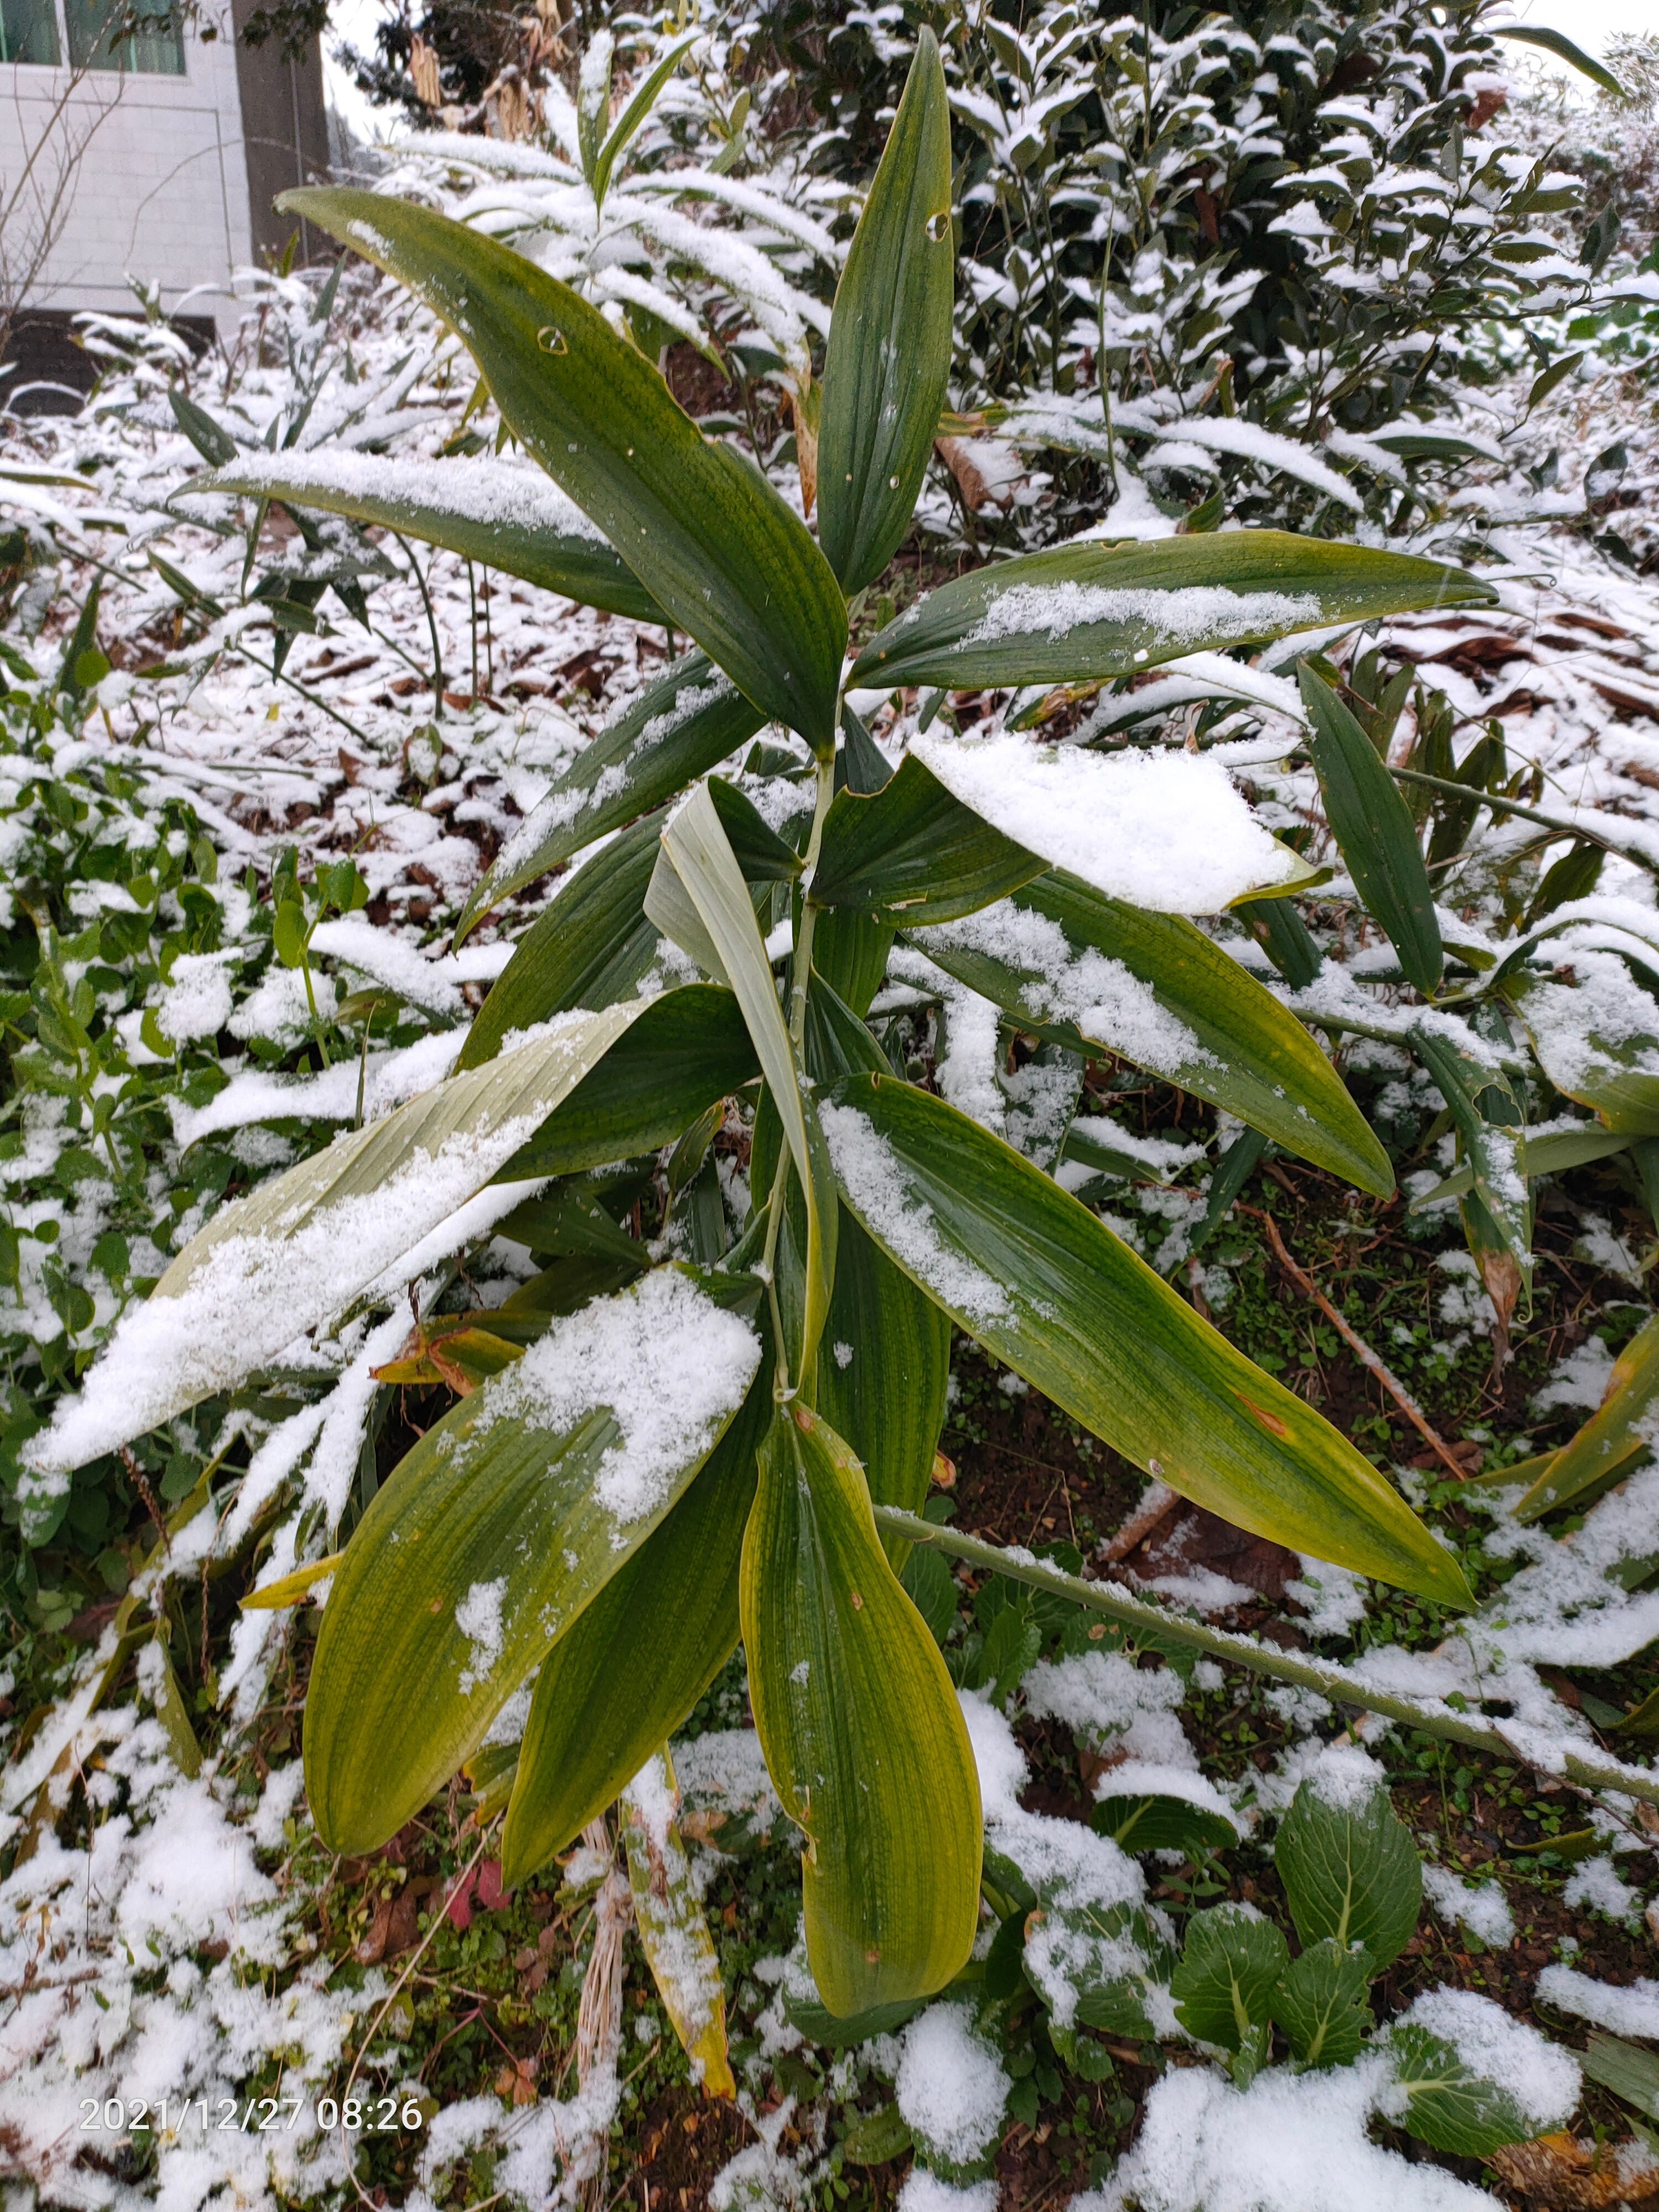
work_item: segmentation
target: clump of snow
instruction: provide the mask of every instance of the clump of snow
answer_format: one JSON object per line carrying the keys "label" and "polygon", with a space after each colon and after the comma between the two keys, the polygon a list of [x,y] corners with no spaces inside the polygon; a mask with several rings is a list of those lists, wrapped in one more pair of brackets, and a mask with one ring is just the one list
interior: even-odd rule
{"label": "clump of snow", "polygon": [[989,2179],[964,2185],[952,2184],[931,2172],[925,2166],[914,2166],[902,2185],[894,2212],[997,2212],[1000,2192],[996,2180]]}
{"label": "clump of snow", "polygon": [[911,750],[957,799],[1017,842],[1111,896],[1156,912],[1215,914],[1243,895],[1290,881],[1303,864],[1256,820],[1221,764],[1207,756],[1164,750],[1103,755],[1077,747],[1042,746],[1016,732],[980,738],[929,732],[913,739]]}
{"label": "clump of snow", "polygon": [[1018,583],[990,598],[980,622],[963,641],[967,645],[1037,635],[1056,641],[1082,626],[1108,623],[1133,626],[1152,635],[1155,650],[1204,641],[1212,645],[1312,626],[1321,620],[1322,610],[1316,594],[1268,592],[1242,593],[1223,586],[1193,586],[1179,588],[1091,585],[1070,580],[1044,585]]}
{"label": "clump of snow", "polygon": [[1141,1668],[1122,1652],[1093,1650],[1039,1664],[1025,1677],[1023,1687],[1032,1716],[1060,1719],[1086,1738],[1094,1750],[1109,1749],[1194,1775],[1199,1764],[1176,1715],[1186,1689],[1180,1675],[1170,1668]]}
{"label": "clump of snow", "polygon": [[1419,2027],[1450,2044],[1468,2071],[1507,2094],[1534,2134],[1563,2123],[1577,2106],[1582,2087],[1579,2068],[1572,2054],[1487,1997],[1472,1990],[1443,1986],[1420,1994],[1400,2021]]}
{"label": "clump of snow", "polygon": [[1344,1567],[1302,1553],[1303,1576],[1286,1583],[1286,1595],[1305,1607],[1305,1626],[1313,1636],[1346,1637],[1365,1616],[1368,1595],[1365,1578]]}
{"label": "clump of snow", "polygon": [[910,1191],[900,1158],[867,1116],[851,1105],[820,1106],[820,1122],[835,1170],[853,1206],[872,1233],[945,1304],[980,1323],[1006,1316],[1012,1310],[1006,1291],[985,1270],[944,1242],[931,1207]]}
{"label": "clump of snow", "polygon": [[1486,1946],[1500,1948],[1509,1945],[1515,1935],[1514,1917],[1500,1885],[1491,1880],[1472,1886],[1450,1869],[1425,1862],[1422,1869],[1423,1889],[1439,1917],[1450,1928],[1461,1924]]}
{"label": "clump of snow", "polygon": [[1541,1413],[1560,1408],[1597,1409],[1607,1393],[1614,1364],[1611,1352],[1601,1337],[1593,1335],[1558,1361],[1544,1385],[1536,1392],[1531,1402],[1534,1411]]}
{"label": "clump of snow", "polygon": [[1536,1996],[1547,2004],[1620,2035],[1659,2042],[1659,1979],[1642,1978],[1627,1986],[1608,1984],[1566,1965],[1551,1964],[1540,1972],[1535,1985]]}
{"label": "clump of snow", "polygon": [[231,952],[180,955],[174,962],[167,981],[160,990],[156,1007],[156,1022],[163,1035],[178,1044],[215,1036],[229,1024],[233,1010],[233,999],[227,964],[237,956]]}
{"label": "clump of snow", "polygon": [[[514,1051],[400,1110],[411,1116],[404,1143],[392,1136],[397,1117],[337,1139],[333,1146],[216,1216],[185,1273],[177,1261],[155,1297],[125,1315],[76,1396],[58,1401],[52,1426],[28,1446],[28,1462],[40,1470],[76,1467],[271,1361],[303,1334],[402,1264],[405,1281],[511,1210],[513,1186],[490,1181],[626,1024],[615,1014],[564,1016]],[[385,1158],[386,1168],[372,1189],[353,1189],[350,1172],[366,1161]]]}
{"label": "clump of snow", "polygon": [[972,2011],[965,2003],[930,2004],[907,2028],[895,2087],[898,2108],[916,2140],[919,2154],[927,2162],[962,2172],[981,2164],[997,2142],[1011,2082],[992,2044],[975,2029]]}
{"label": "clump of snow", "polygon": [[456,1626],[471,1645],[459,1685],[461,1696],[469,1694],[477,1683],[486,1678],[500,1658],[503,1639],[502,1610],[507,1581],[504,1576],[488,1581],[474,1581],[455,1607]]}
{"label": "clump of snow", "polygon": [[1563,1890],[1565,1902],[1572,1908],[1591,1910],[1633,1928],[1639,1919],[1642,1904],[1640,1893],[1619,1876],[1610,1856],[1602,1853],[1584,1861],[1571,1872]]}
{"label": "clump of snow", "polygon": [[1356,1814],[1364,1810],[1379,1790],[1386,1790],[1386,1776],[1376,1762],[1355,1745],[1322,1745],[1304,1778],[1313,1796],[1322,1804],[1332,1809]]}
{"label": "clump of snow", "polygon": [[[975,1756],[988,1841],[1018,1865],[1045,1906],[1042,1920],[1028,1933],[1024,1954],[1025,1970],[1061,2027],[1073,2024],[1081,1990],[1110,1979],[1146,1977],[1146,1960],[1132,1931],[1113,1925],[1114,1907],[1145,1907],[1145,1881],[1139,1866],[1114,1843],[1076,1822],[1034,1814],[1019,1806],[1018,1796],[1027,1780],[1027,1765],[1007,1721],[986,1696],[962,1692],[960,1701]],[[1150,1985],[1145,1991],[1150,2016],[1161,2032],[1175,2033],[1173,2006],[1166,1990]],[[1149,1917],[1158,1929],[1167,1925],[1155,1911]]]}
{"label": "clump of snow", "polygon": [[1237,1829],[1238,1822],[1234,1808],[1210,1779],[1194,1768],[1130,1758],[1105,1770],[1095,1783],[1093,1794],[1097,1802],[1160,1795],[1177,1798],[1202,1811],[1219,1816]]}
{"label": "clump of snow", "polygon": [[488,1382],[481,1394],[483,1425],[503,1419],[527,1420],[553,1433],[565,1432],[599,1407],[608,1408],[621,1434],[603,1456],[594,1486],[595,1498],[619,1525],[658,1510],[674,1478],[710,1449],[720,1429],[741,1403],[761,1359],[758,1337],[746,1320],[715,1304],[691,1277],[665,1267],[651,1272],[633,1285],[556,1321],[514,1365]]}
{"label": "clump of snow", "polygon": [[1104,1043],[1139,1065],[1165,1074],[1217,1062],[1190,1029],[1159,1001],[1152,988],[1120,961],[1093,947],[1074,947],[1057,921],[1012,900],[1004,900],[951,923],[932,926],[915,933],[921,945],[990,958],[1016,971],[1021,978],[1021,1000],[1033,1018],[1048,1023],[1071,1023],[1091,1042]]}
{"label": "clump of snow", "polygon": [[1280,2067],[1266,2069],[1243,2092],[1210,2066],[1170,2069],[1148,2095],[1139,2135],[1103,2191],[1074,2198],[1071,2212],[1354,2212],[1361,2206],[1390,2212],[1493,2212],[1491,2196],[1435,2165],[1409,2161],[1370,2140],[1369,2125],[1385,2108],[1390,2075],[1385,2058],[1366,2055],[1351,2067],[1297,2075]]}

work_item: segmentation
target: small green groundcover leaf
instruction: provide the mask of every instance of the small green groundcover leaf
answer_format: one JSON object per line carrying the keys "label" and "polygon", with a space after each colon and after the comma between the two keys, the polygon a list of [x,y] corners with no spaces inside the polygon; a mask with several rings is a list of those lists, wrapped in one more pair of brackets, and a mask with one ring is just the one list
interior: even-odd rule
{"label": "small green groundcover leaf", "polygon": [[1288,1960],[1286,1941],[1276,1927],[1248,1905],[1230,1903],[1194,1915],[1188,1923],[1183,1954],[1170,1984],[1178,2018],[1188,2031],[1203,2041],[1230,2051],[1239,2051],[1251,2029],[1267,2022],[1272,1996]]}
{"label": "small green groundcover leaf", "polygon": [[1373,2022],[1367,1999],[1373,1970],[1363,1945],[1346,1948],[1329,1936],[1305,1948],[1286,1968],[1268,2001],[1273,2021],[1284,2031],[1295,2061],[1308,2067],[1334,2067],[1352,2062]]}
{"label": "small green groundcover leaf", "polygon": [[1415,1928],[1422,1905],[1421,1861],[1409,1833],[1394,1812],[1379,1769],[1358,1749],[1327,1750],[1313,1773],[1301,1783],[1278,1832],[1275,1861],[1298,1933],[1305,1945],[1329,1937],[1344,1949],[1357,1942],[1364,1945],[1378,1972],[1400,1954]]}
{"label": "small green groundcover leaf", "polygon": [[1578,2101],[1582,2083],[1577,2057],[1478,1993],[1444,1986],[1425,1992],[1389,2030],[1385,2046],[1393,2073],[1391,2103],[1401,2124],[1431,2147],[1455,2155],[1481,2158],[1508,2143],[1528,2140],[1568,2119]]}

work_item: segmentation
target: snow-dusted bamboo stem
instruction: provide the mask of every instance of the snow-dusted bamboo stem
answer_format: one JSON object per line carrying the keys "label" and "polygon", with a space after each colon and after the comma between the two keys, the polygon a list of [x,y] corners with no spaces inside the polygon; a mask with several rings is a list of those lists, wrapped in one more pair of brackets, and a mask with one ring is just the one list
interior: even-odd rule
{"label": "snow-dusted bamboo stem", "polygon": [[[1400,1724],[1538,1767],[1540,1761],[1505,1734],[1500,1723],[1456,1710],[1438,1698],[1416,1698],[1374,1686],[1347,1665],[1285,1651],[1245,1634],[1215,1628],[1109,1583],[1084,1580],[1020,1548],[1004,1547],[890,1506],[872,1508],[878,1529],[915,1544],[928,1545],[975,1566],[1060,1595],[1142,1633],[1188,1644],[1218,1660],[1307,1688],[1334,1702],[1377,1713]],[[1561,1743],[1559,1765],[1547,1770],[1583,1787],[1613,1790],[1659,1806],[1659,1774],[1606,1756],[1582,1752]]]}

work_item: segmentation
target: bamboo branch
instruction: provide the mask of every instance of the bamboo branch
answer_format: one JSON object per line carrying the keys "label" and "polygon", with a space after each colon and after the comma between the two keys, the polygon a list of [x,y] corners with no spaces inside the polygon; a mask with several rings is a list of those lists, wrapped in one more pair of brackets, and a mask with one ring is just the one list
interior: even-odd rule
{"label": "bamboo branch", "polygon": [[1440,1698],[1417,1698],[1379,1689],[1345,1664],[1285,1651],[1240,1632],[1220,1630],[1110,1583],[1086,1581],[1023,1550],[1008,1549],[890,1506],[872,1507],[878,1529],[1067,1599],[1151,1638],[1186,1644],[1218,1660],[1309,1689],[1334,1702],[1379,1714],[1394,1723],[1548,1771],[1582,1787],[1613,1790],[1659,1807],[1659,1772],[1562,1745],[1559,1768],[1547,1768],[1520,1741],[1510,1740],[1501,1723],[1458,1711]]}

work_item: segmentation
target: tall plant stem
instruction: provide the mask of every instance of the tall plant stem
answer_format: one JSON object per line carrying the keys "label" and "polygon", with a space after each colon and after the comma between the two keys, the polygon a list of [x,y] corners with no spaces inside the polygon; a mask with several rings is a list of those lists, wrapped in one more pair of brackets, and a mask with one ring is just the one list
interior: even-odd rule
{"label": "tall plant stem", "polygon": [[[1401,1725],[1459,1742],[1502,1759],[1537,1765],[1496,1721],[1457,1711],[1440,1699],[1418,1699],[1379,1689],[1342,1663],[1295,1655],[1237,1632],[1219,1630],[1108,1583],[1085,1580],[1021,1551],[1012,1551],[890,1506],[872,1506],[877,1528],[913,1544],[929,1546],[983,1571],[994,1572],[1075,1602],[1150,1638],[1184,1644],[1224,1662],[1308,1689],[1334,1702],[1378,1714]],[[1580,1786],[1612,1790],[1659,1806],[1659,1773],[1562,1746],[1559,1776]]]}

